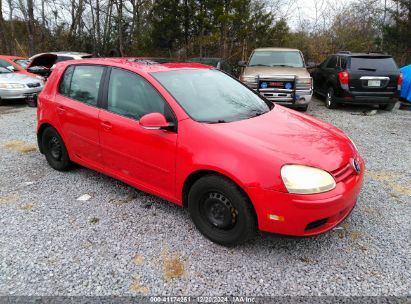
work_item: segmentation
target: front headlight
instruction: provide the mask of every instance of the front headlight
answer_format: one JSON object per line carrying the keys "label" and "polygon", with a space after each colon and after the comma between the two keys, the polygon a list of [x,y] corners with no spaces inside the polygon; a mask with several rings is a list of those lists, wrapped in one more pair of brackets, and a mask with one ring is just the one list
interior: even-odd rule
{"label": "front headlight", "polygon": [[331,190],[336,187],[336,183],[333,177],[327,172],[321,169],[306,166],[302,165],[286,165],[281,168],[281,176],[284,183],[289,193],[300,194],[312,194],[326,192]]}
{"label": "front headlight", "polygon": [[312,87],[312,79],[311,77],[309,78],[297,78],[296,81],[296,88],[299,89],[311,89]]}
{"label": "front headlight", "polygon": [[240,79],[240,81],[245,83],[248,84],[254,84],[258,81],[256,81],[256,77],[254,76],[241,76]]}
{"label": "front headlight", "polygon": [[0,88],[7,89],[18,89],[25,88],[25,85],[24,84],[14,83],[0,83]]}

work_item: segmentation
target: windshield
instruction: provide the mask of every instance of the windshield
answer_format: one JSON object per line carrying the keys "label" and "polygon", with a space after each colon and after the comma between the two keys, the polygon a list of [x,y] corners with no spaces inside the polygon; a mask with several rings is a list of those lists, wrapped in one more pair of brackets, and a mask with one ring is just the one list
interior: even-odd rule
{"label": "windshield", "polygon": [[0,73],[11,73],[11,71],[4,67],[1,67],[0,65]]}
{"label": "windshield", "polygon": [[29,60],[22,59],[18,59],[13,61],[24,69],[28,69],[27,68],[30,62]]}
{"label": "windshield", "polygon": [[253,53],[248,66],[280,66],[295,67],[299,68],[304,67],[303,59],[300,52],[296,51],[258,51]]}
{"label": "windshield", "polygon": [[196,121],[210,123],[222,123],[246,119],[260,115],[269,111],[274,106],[269,102],[264,100],[255,93],[237,81],[222,72],[217,70],[201,69],[193,70],[181,70],[152,73],[152,76],[161,83],[183,108],[190,117]]}

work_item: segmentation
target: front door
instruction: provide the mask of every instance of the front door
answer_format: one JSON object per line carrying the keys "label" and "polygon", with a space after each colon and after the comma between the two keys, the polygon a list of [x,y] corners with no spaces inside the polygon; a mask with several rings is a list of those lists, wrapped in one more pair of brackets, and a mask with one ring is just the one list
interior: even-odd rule
{"label": "front door", "polygon": [[176,147],[177,139],[177,132],[162,130],[147,130],[142,128],[139,123],[139,119],[146,114],[156,112],[163,113],[170,121],[175,119],[167,103],[148,81],[142,77],[132,72],[112,67],[109,80],[106,109],[100,110],[100,140],[105,167],[124,178],[140,186],[164,196],[174,197]]}

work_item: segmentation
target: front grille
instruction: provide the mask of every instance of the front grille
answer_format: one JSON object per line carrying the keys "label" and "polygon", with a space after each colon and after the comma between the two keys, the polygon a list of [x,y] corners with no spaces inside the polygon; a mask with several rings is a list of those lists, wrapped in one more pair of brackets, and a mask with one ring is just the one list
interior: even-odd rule
{"label": "front grille", "polygon": [[29,83],[26,85],[30,88],[33,88],[40,87],[41,84],[39,83]]}
{"label": "front grille", "polygon": [[350,162],[338,169],[331,172],[334,177],[336,181],[336,183],[340,182],[344,180],[355,173],[354,169]]}
{"label": "front grille", "polygon": [[314,221],[310,223],[306,226],[305,231],[311,230],[317,228],[321,227],[322,226],[327,222],[328,218],[323,218],[325,219],[319,219],[321,220]]}

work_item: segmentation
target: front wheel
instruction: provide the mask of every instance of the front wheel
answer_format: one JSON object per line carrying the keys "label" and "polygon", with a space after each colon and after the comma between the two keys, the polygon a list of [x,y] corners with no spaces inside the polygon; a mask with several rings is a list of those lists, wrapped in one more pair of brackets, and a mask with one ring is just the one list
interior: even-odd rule
{"label": "front wheel", "polygon": [[337,106],[337,104],[335,100],[334,91],[332,87],[328,88],[325,101],[326,107],[329,109],[335,109]]}
{"label": "front wheel", "polygon": [[232,246],[244,242],[249,239],[255,234],[257,225],[253,207],[244,193],[231,181],[221,176],[215,175],[208,175],[196,181],[190,190],[188,197],[188,207],[191,218],[199,231],[205,236],[213,242],[226,246]]}
{"label": "front wheel", "polygon": [[52,168],[59,171],[65,171],[69,170],[72,164],[69,157],[66,147],[61,137],[55,129],[51,127],[47,127],[49,128],[45,129],[42,135],[42,147],[47,161]]}

